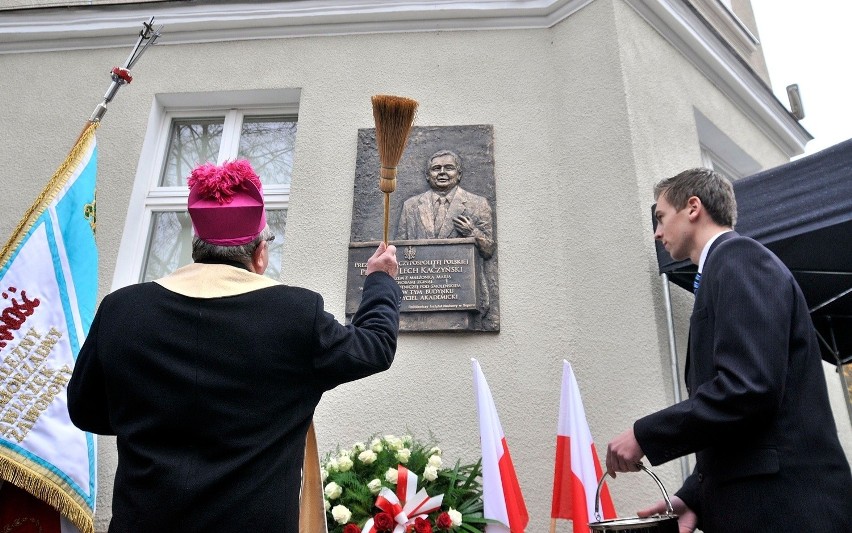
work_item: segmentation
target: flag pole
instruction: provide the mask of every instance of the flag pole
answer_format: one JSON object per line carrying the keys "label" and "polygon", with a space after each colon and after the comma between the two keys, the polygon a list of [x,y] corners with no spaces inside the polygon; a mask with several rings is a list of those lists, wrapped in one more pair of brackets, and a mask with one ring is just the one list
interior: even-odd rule
{"label": "flag pole", "polygon": [[136,63],[150,46],[153,45],[160,36],[163,25],[155,29],[153,28],[154,17],[152,16],[148,22],[143,22],[143,30],[141,30],[135,46],[122,67],[114,67],[111,72],[111,77],[112,81],[105,94],[102,102],[97,105],[90,118],[88,123],[100,122],[107,110],[107,104],[111,102],[120,88],[125,84],[129,84],[132,80],[130,70]]}
{"label": "flag pole", "polygon": [[[123,67],[114,67],[111,72],[111,83],[101,102],[97,106],[75,141],[71,151],[65,159],[69,160],[79,149],[79,143],[90,130],[97,127],[107,110],[107,104],[112,101],[121,86],[132,81],[130,70],[148,48],[156,42],[164,25],[154,29],[153,25],[154,17],[152,16],[148,22],[144,22],[135,46],[128,57]],[[21,238],[35,217],[35,212],[49,193],[55,189],[57,182],[61,177],[65,168],[63,164],[36,200],[27,211],[13,232],[11,237],[0,251],[0,264],[4,263],[7,255]]]}

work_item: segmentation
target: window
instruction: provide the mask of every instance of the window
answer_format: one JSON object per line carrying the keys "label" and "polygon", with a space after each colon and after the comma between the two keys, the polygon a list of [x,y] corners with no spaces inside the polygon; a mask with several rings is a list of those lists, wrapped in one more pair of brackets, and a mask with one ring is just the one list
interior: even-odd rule
{"label": "window", "polygon": [[701,145],[702,166],[712,169],[726,178],[732,183],[743,176],[732,167],[727,162],[704,145]]}
{"label": "window", "polygon": [[[214,105],[194,108],[180,105],[169,108],[166,104],[173,98],[158,96],[137,173],[113,281],[113,289],[133,283],[158,279],[191,262],[192,224],[186,208],[188,193],[186,181],[193,168],[204,162],[220,164],[227,160],[243,158],[249,160],[262,181],[267,212],[267,221],[276,239],[270,243],[270,260],[266,276],[279,279],[283,262],[283,247],[297,127],[297,105],[264,105],[250,102],[239,107],[231,105]],[[177,101],[187,100],[186,95],[178,95]],[[250,94],[257,100],[257,91]],[[205,94],[197,99],[203,102]]]}
{"label": "window", "polygon": [[760,165],[720,129],[698,110],[694,108],[694,116],[696,123],[701,152],[702,166],[716,170],[732,181],[748,176],[761,170]]}

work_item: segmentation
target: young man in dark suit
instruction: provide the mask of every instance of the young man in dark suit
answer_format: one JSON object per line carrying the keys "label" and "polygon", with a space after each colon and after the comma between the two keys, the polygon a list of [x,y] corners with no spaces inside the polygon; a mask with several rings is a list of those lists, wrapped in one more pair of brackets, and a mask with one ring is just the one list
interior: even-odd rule
{"label": "young man in dark suit", "polygon": [[[193,170],[187,207],[194,226],[193,263],[161,279],[122,288],[103,298],[81,351],[68,387],[68,408],[72,422],[84,431],[117,436],[118,464],[114,485],[110,532],[298,532],[301,517],[303,531],[325,531],[321,496],[300,514],[300,502],[319,491],[317,455],[306,456],[306,442],[314,411],[323,393],[339,384],[386,370],[393,362],[397,340],[401,291],[394,279],[398,270],[394,247],[382,244],[368,261],[361,303],[349,326],[342,325],[324,309],[322,297],[313,291],[284,285],[262,275],[268,264],[268,243],[273,237],[266,223],[261,182],[246,160],[217,166],[205,165]],[[302,488],[303,467],[307,479],[311,458],[317,478],[311,490]]]}
{"label": "young man in dark suit", "polygon": [[[608,446],[606,464],[609,473],[637,471],[637,462],[645,455],[653,466],[695,452],[696,467],[672,500],[682,533],[698,528],[705,532],[852,532],[852,474],[838,438],[829,402],[819,349],[806,302],[792,274],[778,258],[759,243],[732,231],[736,220],[736,204],[731,182],[709,169],[691,169],[655,185],[657,227],[655,236],[675,260],[689,259],[698,266],[685,372],[689,399],[635,421],[634,426],[613,439]],[[665,510],[664,501],[640,512],[640,517]]]}

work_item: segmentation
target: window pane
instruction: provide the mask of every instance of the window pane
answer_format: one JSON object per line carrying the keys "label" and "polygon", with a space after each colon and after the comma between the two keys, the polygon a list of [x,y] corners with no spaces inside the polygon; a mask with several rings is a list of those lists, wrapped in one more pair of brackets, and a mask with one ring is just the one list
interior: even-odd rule
{"label": "window pane", "polygon": [[178,268],[192,262],[191,253],[192,225],[188,212],[156,212],[152,214],[152,227],[148,242],[149,242],[142,273],[142,281],[149,281],[157,279],[169,274]]}
{"label": "window pane", "polygon": [[186,180],[193,169],[200,164],[209,162],[215,164],[219,154],[224,122],[224,118],[211,118],[207,119],[173,120],[163,173],[159,181],[159,186],[186,186]]}
{"label": "window pane", "polygon": [[[187,212],[154,212],[152,216],[152,227],[142,275],[142,281],[151,281],[166,276],[175,270],[192,262],[192,229],[191,220]],[[276,239],[270,243],[269,262],[265,275],[276,280],[280,279],[283,260],[283,247],[285,235],[287,209],[282,209],[267,210],[267,222]]]}
{"label": "window pane", "polygon": [[292,116],[246,116],[242,124],[238,157],[248,159],[264,184],[289,185],[291,181],[291,175],[297,125],[296,118]]}
{"label": "window pane", "polygon": [[274,241],[270,242],[269,257],[269,264],[265,275],[276,280],[280,280],[283,263],[283,247],[285,240],[286,219],[287,213],[287,209],[276,209],[274,210],[267,210],[267,223],[275,237]]}

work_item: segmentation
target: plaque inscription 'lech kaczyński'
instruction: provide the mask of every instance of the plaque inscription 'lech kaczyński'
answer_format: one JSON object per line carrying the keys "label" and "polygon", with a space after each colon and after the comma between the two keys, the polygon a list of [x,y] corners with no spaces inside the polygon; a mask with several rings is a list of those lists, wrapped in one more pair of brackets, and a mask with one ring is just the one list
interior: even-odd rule
{"label": "plaque inscription 'lech kaczy\u0144ski'", "polygon": [[[391,241],[398,247],[399,269],[397,280],[403,294],[401,312],[421,312],[455,310],[477,310],[476,252],[473,238],[447,239],[440,243],[426,240],[412,241]],[[350,244],[348,277],[347,314],[354,314],[360,301],[360,292],[366,272],[367,261],[379,242],[355,243]]]}
{"label": "plaque inscription 'lech kaczy\u0144ski'", "polygon": [[[414,240],[390,241],[396,246],[399,259],[399,271],[397,281],[402,291],[401,320],[401,329],[417,331],[450,330],[473,330],[480,311],[480,305],[478,272],[482,269],[473,237],[441,240]],[[350,243],[349,254],[346,311],[347,318],[351,318],[356,311],[361,299],[361,289],[366,273],[367,261],[380,242]]]}

